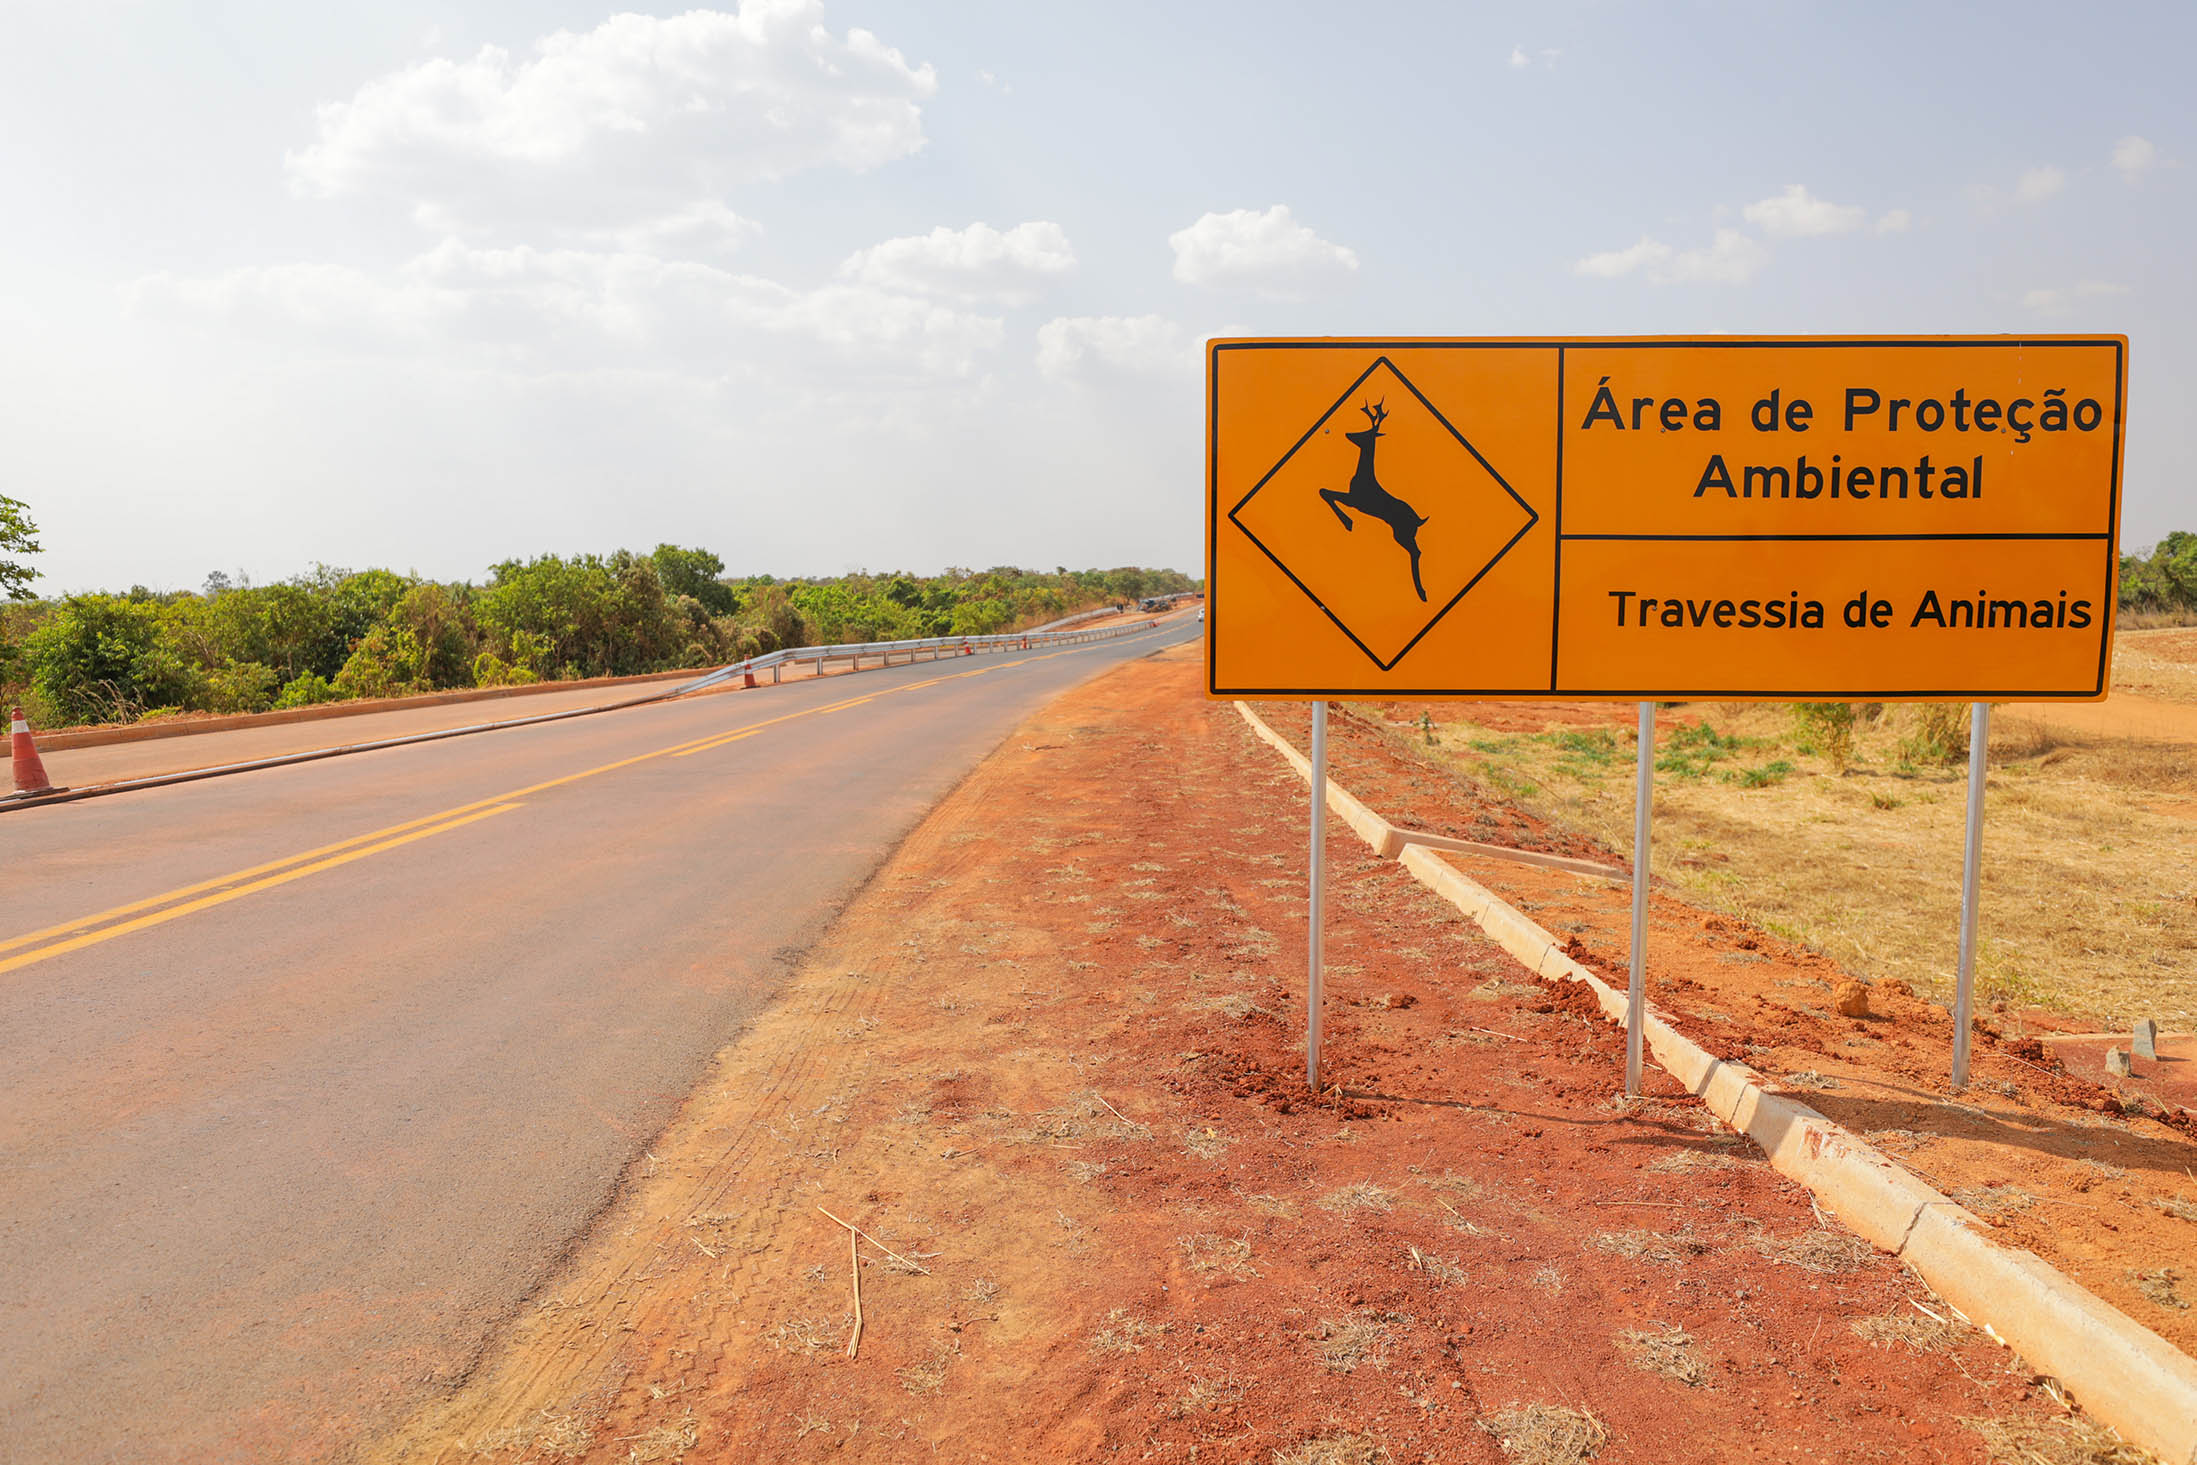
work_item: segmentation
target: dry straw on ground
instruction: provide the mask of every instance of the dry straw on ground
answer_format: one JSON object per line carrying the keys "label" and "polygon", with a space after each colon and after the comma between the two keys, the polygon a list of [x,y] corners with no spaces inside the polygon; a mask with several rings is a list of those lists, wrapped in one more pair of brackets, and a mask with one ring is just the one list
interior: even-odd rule
{"label": "dry straw on ground", "polygon": [[2073,1417],[2051,1422],[2034,1422],[2005,1419],[1969,1419],[1964,1421],[1982,1437],[1989,1465],[2157,1465],[2149,1454],[2123,1442],[2117,1435],[2085,1419]]}
{"label": "dry straw on ground", "polygon": [[1146,1340],[1160,1336],[1169,1329],[1166,1323],[1155,1324],[1132,1316],[1123,1308],[1112,1309],[1094,1334],[1091,1343],[1091,1351],[1100,1355],[1124,1355],[1144,1350]]}
{"label": "dry straw on ground", "polygon": [[1709,1244],[1683,1230],[1672,1235],[1646,1230],[1635,1230],[1597,1235],[1589,1243],[1597,1249],[1615,1256],[1648,1260],[1668,1264],[1685,1264],[1709,1250]]}
{"label": "dry straw on ground", "polygon": [[1515,1405],[1481,1421],[1481,1427],[1495,1438],[1506,1460],[1518,1465],[1569,1465],[1593,1459],[1610,1439],[1608,1427],[1592,1413],[1546,1403]]}
{"label": "dry straw on ground", "polygon": [[465,1447],[469,1453],[479,1456],[514,1453],[541,1458],[576,1458],[586,1455],[593,1443],[593,1429],[576,1414],[555,1414],[544,1408],[522,1422],[477,1437]]}
{"label": "dry straw on ground", "polygon": [[1389,1465],[1390,1453],[1369,1436],[1355,1433],[1332,1432],[1307,1440],[1290,1449],[1275,1451],[1272,1456],[1273,1465]]}
{"label": "dry straw on ground", "polygon": [[1869,1243],[1849,1233],[1819,1228],[1792,1237],[1780,1238],[1760,1234],[1752,1239],[1752,1247],[1770,1260],[1820,1274],[1835,1274],[1853,1271],[1867,1263],[1875,1252]]}
{"label": "dry straw on ground", "polygon": [[1903,1346],[1919,1352],[1945,1352],[1959,1346],[1968,1330],[1948,1319],[1911,1309],[1858,1320],[1851,1324],[1852,1332],[1875,1347]]}
{"label": "dry straw on ground", "polygon": [[1233,1279],[1255,1278],[1260,1274],[1251,1263],[1252,1249],[1248,1240],[1201,1233],[1179,1238],[1179,1244],[1192,1271],[1199,1274],[1214,1274]]}
{"label": "dry straw on ground", "polygon": [[1329,1192],[1317,1202],[1320,1208],[1346,1217],[1361,1211],[1387,1212],[1393,1209],[1396,1199],[1392,1193],[1368,1181],[1361,1181]]}
{"label": "dry straw on ground", "polygon": [[1377,1370],[1385,1366],[1387,1349],[1391,1341],[1391,1324],[1403,1320],[1397,1316],[1367,1309],[1341,1317],[1322,1320],[1313,1336],[1314,1352],[1323,1366],[1333,1373],[1350,1374],[1363,1365]]}
{"label": "dry straw on ground", "polygon": [[1617,1350],[1633,1366],[1692,1387],[1700,1385],[1706,1376],[1706,1366],[1695,1339],[1682,1328],[1659,1324],[1653,1328],[1623,1330],[1617,1336]]}

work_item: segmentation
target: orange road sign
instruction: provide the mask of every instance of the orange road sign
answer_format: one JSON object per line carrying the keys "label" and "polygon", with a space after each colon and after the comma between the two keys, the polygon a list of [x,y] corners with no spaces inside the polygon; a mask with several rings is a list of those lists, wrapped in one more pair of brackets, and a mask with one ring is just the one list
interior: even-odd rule
{"label": "orange road sign", "polygon": [[2105,695],[2114,609],[2127,338],[2051,336],[1950,338],[1219,339],[1208,343],[1208,690],[1213,696],[1810,700],[2092,700]]}

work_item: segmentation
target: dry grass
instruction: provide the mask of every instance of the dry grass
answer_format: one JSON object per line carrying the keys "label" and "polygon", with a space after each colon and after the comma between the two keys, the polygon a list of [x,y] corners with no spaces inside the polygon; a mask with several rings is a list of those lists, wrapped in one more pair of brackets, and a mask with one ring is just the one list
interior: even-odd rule
{"label": "dry grass", "polygon": [[1027,1143],[1060,1145],[1081,1143],[1093,1139],[1144,1141],[1152,1139],[1152,1129],[1114,1111],[1097,1091],[1086,1091],[1062,1106],[1032,1115],[1030,1125],[1016,1137]]}
{"label": "dry grass", "polygon": [[1335,1432],[1309,1439],[1288,1450],[1276,1450],[1271,1457],[1274,1465],[1386,1465],[1392,1458],[1387,1450],[1369,1436],[1355,1433]]}
{"label": "dry grass", "polygon": [[1183,1005],[1183,1010],[1198,1013],[1215,1012],[1240,1020],[1267,1013],[1267,1009],[1261,1006],[1246,994],[1233,993],[1220,996],[1206,997]]}
{"label": "dry grass", "polygon": [[1189,1126],[1184,1129],[1182,1147],[1185,1153],[1199,1159],[1214,1159],[1220,1157],[1233,1142],[1233,1138],[1209,1126]]}
{"label": "dry grass", "polygon": [[1911,1309],[1858,1320],[1851,1325],[1852,1332],[1873,1347],[1903,1346],[1918,1352],[1949,1352],[1961,1345],[1967,1332],[1958,1323],[1925,1315]]}
{"label": "dry grass", "polygon": [[1658,1324],[1654,1329],[1621,1330],[1617,1335],[1616,1346],[1619,1354],[1635,1367],[1676,1381],[1689,1387],[1699,1386],[1706,1377],[1706,1364],[1693,1337],[1681,1328]]}
{"label": "dry grass", "polygon": [[1407,1265],[1413,1270],[1429,1277],[1436,1285],[1451,1286],[1463,1285],[1468,1278],[1462,1267],[1453,1259],[1446,1259],[1431,1253],[1424,1252],[1414,1245],[1409,1247]]}
{"label": "dry grass", "polygon": [[1494,1437],[1507,1460],[1523,1465],[1571,1465],[1594,1458],[1611,1437],[1607,1426],[1591,1412],[1538,1403],[1515,1405],[1480,1421],[1480,1427]]}
{"label": "dry grass", "polygon": [[1194,1378],[1170,1411],[1172,1417],[1181,1418],[1196,1414],[1212,1414],[1241,1403],[1248,1392],[1249,1384],[1232,1376],[1224,1379]]}
{"label": "dry grass", "polygon": [[[1670,713],[1659,746],[1655,872],[1691,900],[1820,950],[1864,977],[1902,979],[1934,997],[1949,991],[1956,928],[1963,815],[1963,765],[1902,760],[1922,712],[1898,705],[1857,727],[1850,770],[1838,775],[1784,707],[1697,704]],[[2185,1023],[2197,1017],[2197,912],[2186,861],[2197,789],[2197,755],[2187,746],[2052,731],[2002,715],[1989,791],[1979,995],[2053,1006],[2113,1025],[2143,1014]],[[1561,827],[1623,850],[1630,842],[1631,739],[1582,755],[1577,730],[1518,735],[1456,721],[1438,724],[1436,757]],[[1677,725],[1700,722],[1741,746],[1679,746]],[[2197,637],[2186,634],[2172,674],[2197,690]],[[1781,762],[1793,771],[1766,786],[1750,787],[1743,774]],[[1417,729],[1395,725],[1398,741],[1424,751]]]}
{"label": "dry grass", "polygon": [[771,1340],[776,1347],[788,1351],[820,1352],[841,1346],[848,1323],[840,1320],[811,1317],[797,1317],[781,1322],[772,1333]]}
{"label": "dry grass", "polygon": [[1217,1273],[1232,1279],[1251,1279],[1261,1275],[1251,1264],[1252,1248],[1247,1240],[1208,1233],[1180,1237],[1178,1242],[1192,1272],[1202,1275]]}
{"label": "dry grass", "polygon": [[1387,1350],[1392,1340],[1392,1324],[1405,1320],[1398,1315],[1370,1310],[1362,1310],[1342,1317],[1322,1320],[1313,1336],[1314,1353],[1329,1372],[1349,1375],[1362,1365],[1377,1371],[1385,1367]]}
{"label": "dry grass", "polygon": [[934,1346],[932,1352],[925,1359],[904,1366],[896,1371],[896,1376],[906,1392],[912,1395],[922,1396],[936,1393],[941,1389],[954,1355],[954,1350],[949,1347]]}
{"label": "dry grass", "polygon": [[520,1423],[481,1435],[463,1447],[470,1453],[479,1456],[510,1452],[520,1452],[540,1457],[578,1458],[586,1454],[593,1444],[593,1428],[576,1414],[554,1414],[545,1409]]}
{"label": "dry grass", "polygon": [[1160,1336],[1169,1329],[1166,1323],[1157,1324],[1129,1315],[1125,1309],[1117,1308],[1111,1311],[1094,1333],[1090,1351],[1103,1356],[1125,1355],[1143,1350],[1146,1340]]}
{"label": "dry grass", "polygon": [[2197,1222],[2197,1204],[2181,1197],[2156,1197],[2150,1202],[2152,1206],[2170,1216],[2186,1221]]}
{"label": "dry grass", "polygon": [[1848,1233],[1819,1228],[1792,1237],[1780,1238],[1760,1234],[1753,1238],[1750,1245],[1769,1260],[1815,1273],[1829,1275],[1853,1271],[1869,1263],[1876,1253],[1870,1243]]}
{"label": "dry grass", "polygon": [[1566,1277],[1562,1270],[1554,1264],[1546,1264],[1538,1269],[1529,1280],[1529,1285],[1553,1297],[1561,1294],[1566,1283]]}
{"label": "dry grass", "polygon": [[690,1409],[679,1421],[657,1426],[637,1436],[621,1441],[630,1445],[627,1461],[629,1465],[651,1465],[655,1462],[675,1462],[681,1460],[697,1443],[700,1433],[699,1423]]}
{"label": "dry grass", "polygon": [[1699,1170],[1737,1168],[1741,1162],[1731,1154],[1696,1150],[1681,1150],[1658,1158],[1646,1167],[1652,1172],[1667,1173],[1688,1173]]}
{"label": "dry grass", "polygon": [[1317,1203],[1320,1208],[1345,1217],[1363,1211],[1385,1213],[1393,1210],[1396,1198],[1392,1193],[1368,1181],[1361,1181],[1337,1189],[1320,1198]]}
{"label": "dry grass", "polygon": [[2035,1203],[2036,1197],[2030,1193],[2009,1185],[1986,1184],[1956,1189],[1950,1192],[1951,1199],[1980,1216],[1996,1217],[2014,1214],[2026,1209]]}
{"label": "dry grass", "polygon": [[1253,1193],[1244,1196],[1246,1203],[1255,1211],[1263,1215],[1279,1218],[1293,1218],[1298,1214],[1299,1208],[1296,1202],[1269,1194]]}
{"label": "dry grass", "polygon": [[2179,1295],[2177,1283],[2181,1280],[2178,1270],[2170,1267],[2147,1271],[2133,1269],[2127,1273],[2126,1280],[2145,1300],[2159,1307],[2180,1310],[2187,1310],[2191,1304]]}
{"label": "dry grass", "polygon": [[1990,1465],[2155,1465],[2152,1456],[2120,1440],[2118,1436],[2086,1419],[2071,1417],[2047,1422],[2007,1419],[1966,1419],[1962,1421],[1981,1436]]}
{"label": "dry grass", "polygon": [[1709,1251],[1709,1244],[1682,1228],[1678,1233],[1669,1234],[1643,1230],[1608,1233],[1591,1238],[1590,1245],[1605,1253],[1630,1259],[1642,1259],[1667,1264],[1682,1265]]}

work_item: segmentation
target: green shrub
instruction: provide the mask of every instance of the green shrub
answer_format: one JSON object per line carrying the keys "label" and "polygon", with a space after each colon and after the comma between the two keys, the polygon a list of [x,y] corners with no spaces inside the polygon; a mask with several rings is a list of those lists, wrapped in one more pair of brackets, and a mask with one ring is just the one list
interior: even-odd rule
{"label": "green shrub", "polygon": [[1914,703],[1910,717],[1910,730],[1901,740],[1899,746],[1902,761],[1914,765],[1937,765],[1963,761],[1969,752],[1970,704],[1945,702]]}
{"label": "green shrub", "polygon": [[99,594],[68,596],[26,640],[24,652],[31,688],[63,725],[127,720],[155,705],[201,706],[204,678],[161,642],[160,608],[149,599]]}
{"label": "green shrub", "polygon": [[380,698],[412,694],[427,689],[423,677],[425,654],[413,632],[384,625],[374,627],[358,644],[335,677],[332,685],[346,698]]}
{"label": "green shrub", "polygon": [[491,687],[533,684],[540,680],[538,674],[524,666],[512,666],[492,652],[482,652],[475,659],[471,668],[474,684],[481,687]]}
{"label": "green shrub", "polygon": [[1736,734],[1720,734],[1712,725],[1701,723],[1674,728],[1664,742],[1664,751],[1657,757],[1656,770],[1684,778],[1704,778],[1720,763],[1734,756],[1745,744]]}
{"label": "green shrub", "polygon": [[1831,763],[1834,771],[1843,774],[1850,765],[1857,722],[1856,708],[1853,704],[1842,702],[1805,702],[1795,704],[1794,713],[1802,751],[1820,753]]}
{"label": "green shrub", "polygon": [[309,706],[341,699],[342,694],[326,679],[315,673],[309,672],[300,675],[282,687],[273,704],[277,710]]}
{"label": "green shrub", "polygon": [[217,668],[206,676],[208,709],[220,713],[253,713],[266,710],[273,705],[282,683],[273,669],[259,662],[238,662]]}

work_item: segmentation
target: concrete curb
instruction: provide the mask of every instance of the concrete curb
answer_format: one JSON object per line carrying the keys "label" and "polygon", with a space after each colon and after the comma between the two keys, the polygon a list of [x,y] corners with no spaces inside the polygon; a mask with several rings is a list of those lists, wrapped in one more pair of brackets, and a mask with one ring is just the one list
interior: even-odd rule
{"label": "concrete curb", "polygon": [[[1811,1107],[1765,1088],[1761,1075],[1742,1064],[1717,1058],[1678,1032],[1650,1006],[1643,1036],[1651,1055],[1727,1124],[1759,1144],[1776,1170],[1808,1188],[1847,1228],[1897,1257],[1947,1301],[2067,1388],[2093,1415],[2165,1461],[2197,1465],[2197,1362],[2037,1257],[1988,1239],[1974,1215]],[[1411,846],[1399,861],[1414,877],[1461,910],[1509,953],[1537,975],[1587,983],[1608,1019],[1623,1027],[1626,997],[1569,957],[1554,936],[1426,848]],[[1329,779],[1329,805],[1379,853],[1393,825]],[[1310,763],[1239,700],[1238,713],[1309,782]]]}

